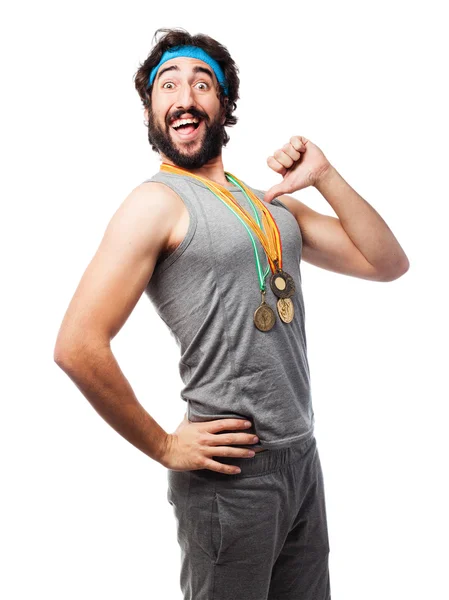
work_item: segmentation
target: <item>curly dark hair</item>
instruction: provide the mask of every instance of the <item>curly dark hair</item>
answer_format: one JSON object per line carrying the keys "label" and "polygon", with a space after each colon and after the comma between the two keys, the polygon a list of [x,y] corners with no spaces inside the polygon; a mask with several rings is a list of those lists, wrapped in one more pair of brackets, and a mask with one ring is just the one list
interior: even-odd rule
{"label": "curly dark hair", "polygon": [[[149,76],[152,68],[158,64],[164,52],[170,48],[181,45],[190,45],[200,47],[218,62],[224,73],[228,87],[228,97],[224,94],[222,86],[218,85],[217,94],[221,105],[225,110],[226,119],[223,125],[223,146],[227,144],[230,138],[224,129],[227,126],[231,126],[237,123],[238,118],[232,114],[237,108],[236,102],[239,98],[239,87],[240,81],[238,75],[239,69],[231,57],[226,47],[207,35],[203,34],[190,35],[184,28],[158,28],[153,37],[152,44],[156,42],[146,60],[140,64],[138,69],[134,76],[135,87],[145,108],[150,109],[153,84],[147,89]],[[165,34],[161,39],[157,40],[157,36],[161,32]]]}

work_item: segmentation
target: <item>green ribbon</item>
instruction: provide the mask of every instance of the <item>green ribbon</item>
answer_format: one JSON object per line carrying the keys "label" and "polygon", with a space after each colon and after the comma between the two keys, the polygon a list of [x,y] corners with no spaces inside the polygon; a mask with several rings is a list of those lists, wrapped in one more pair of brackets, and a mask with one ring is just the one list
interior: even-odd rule
{"label": "green ribbon", "polygon": [[[248,233],[252,242],[254,253],[257,273],[259,281],[260,290],[264,292],[266,288],[265,283],[265,279],[270,271],[269,263],[264,273],[263,273],[257,248],[254,237],[250,229],[246,223],[234,209],[230,206],[212,190],[211,190],[217,198],[225,204],[229,210],[231,210],[236,217],[242,222]],[[248,195],[245,190],[229,173],[225,172],[225,175],[228,181],[230,181],[242,191],[252,207],[259,227],[263,230],[263,228],[256,208],[253,202]]]}

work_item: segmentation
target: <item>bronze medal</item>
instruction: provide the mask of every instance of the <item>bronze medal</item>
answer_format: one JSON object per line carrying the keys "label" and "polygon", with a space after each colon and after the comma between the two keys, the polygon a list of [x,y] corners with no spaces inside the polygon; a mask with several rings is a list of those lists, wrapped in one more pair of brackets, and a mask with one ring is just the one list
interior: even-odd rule
{"label": "bronze medal", "polygon": [[[262,331],[268,331],[274,326],[276,319],[275,311],[265,302],[265,280],[266,275],[271,271],[270,286],[273,293],[278,298],[277,305],[278,312],[282,320],[287,323],[291,322],[294,313],[293,303],[289,298],[294,295],[296,289],[293,277],[282,269],[282,248],[280,231],[272,214],[263,201],[247,186],[230,173],[225,172],[226,180],[235,184],[244,194],[254,212],[255,217],[235,199],[228,188],[207,178],[196,175],[185,169],[166,163],[162,163],[161,170],[177,174],[185,174],[200,181],[239,218],[245,226],[253,244],[259,282],[259,288],[262,292],[262,302],[255,312],[253,317],[256,327]],[[262,271],[254,238],[251,231],[255,233],[259,240],[268,259],[269,263],[266,274]],[[259,207],[261,219],[257,211]]]}
{"label": "bronze medal", "polygon": [[260,305],[256,310],[254,314],[254,323],[257,328],[261,331],[265,332],[271,330],[275,323],[276,318],[275,313],[269,305],[265,301],[265,289],[262,293],[262,301]]}
{"label": "bronze medal", "polygon": [[273,292],[277,297],[282,298],[288,298],[292,296],[295,292],[295,284],[293,278],[287,273],[278,267],[275,272],[271,276],[270,281],[270,285]]}
{"label": "bronze medal", "polygon": [[293,301],[289,298],[279,298],[277,301],[277,307],[278,313],[283,322],[289,323],[293,320],[294,314],[294,310]]}

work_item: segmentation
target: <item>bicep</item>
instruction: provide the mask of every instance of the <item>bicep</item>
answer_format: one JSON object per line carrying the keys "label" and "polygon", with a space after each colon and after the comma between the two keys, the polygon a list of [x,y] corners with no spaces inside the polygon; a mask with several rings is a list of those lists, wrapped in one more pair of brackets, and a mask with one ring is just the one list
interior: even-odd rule
{"label": "bicep", "polygon": [[320,213],[312,209],[295,198],[287,195],[283,195],[278,198],[289,208],[297,220],[300,227],[303,240],[302,260],[321,268],[338,273],[370,280],[379,280],[378,272],[367,260],[355,245],[345,231],[338,218]]}
{"label": "bicep", "polygon": [[123,326],[151,278],[158,256],[169,235],[170,208],[165,200],[155,187],[150,194],[147,184],[142,184],[132,192],[119,207],[107,226],[100,244],[96,252],[84,273],[66,312],[59,334],[61,352],[83,342],[83,338],[89,339],[96,338],[100,341],[110,341]]}

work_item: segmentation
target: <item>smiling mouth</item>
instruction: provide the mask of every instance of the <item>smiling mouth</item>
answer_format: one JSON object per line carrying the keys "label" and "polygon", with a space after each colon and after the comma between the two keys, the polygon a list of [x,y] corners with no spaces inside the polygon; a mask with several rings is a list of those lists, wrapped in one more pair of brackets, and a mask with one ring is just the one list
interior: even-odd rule
{"label": "smiling mouth", "polygon": [[[171,125],[170,124],[170,128],[175,131],[178,137],[183,140],[189,140],[194,139],[197,135],[197,133],[203,123],[203,119],[199,119],[195,118],[197,122],[193,122],[183,123],[181,119],[174,121],[175,124],[181,122],[175,126]],[[187,122],[187,119],[183,120]],[[189,121],[193,121],[190,118]]]}

